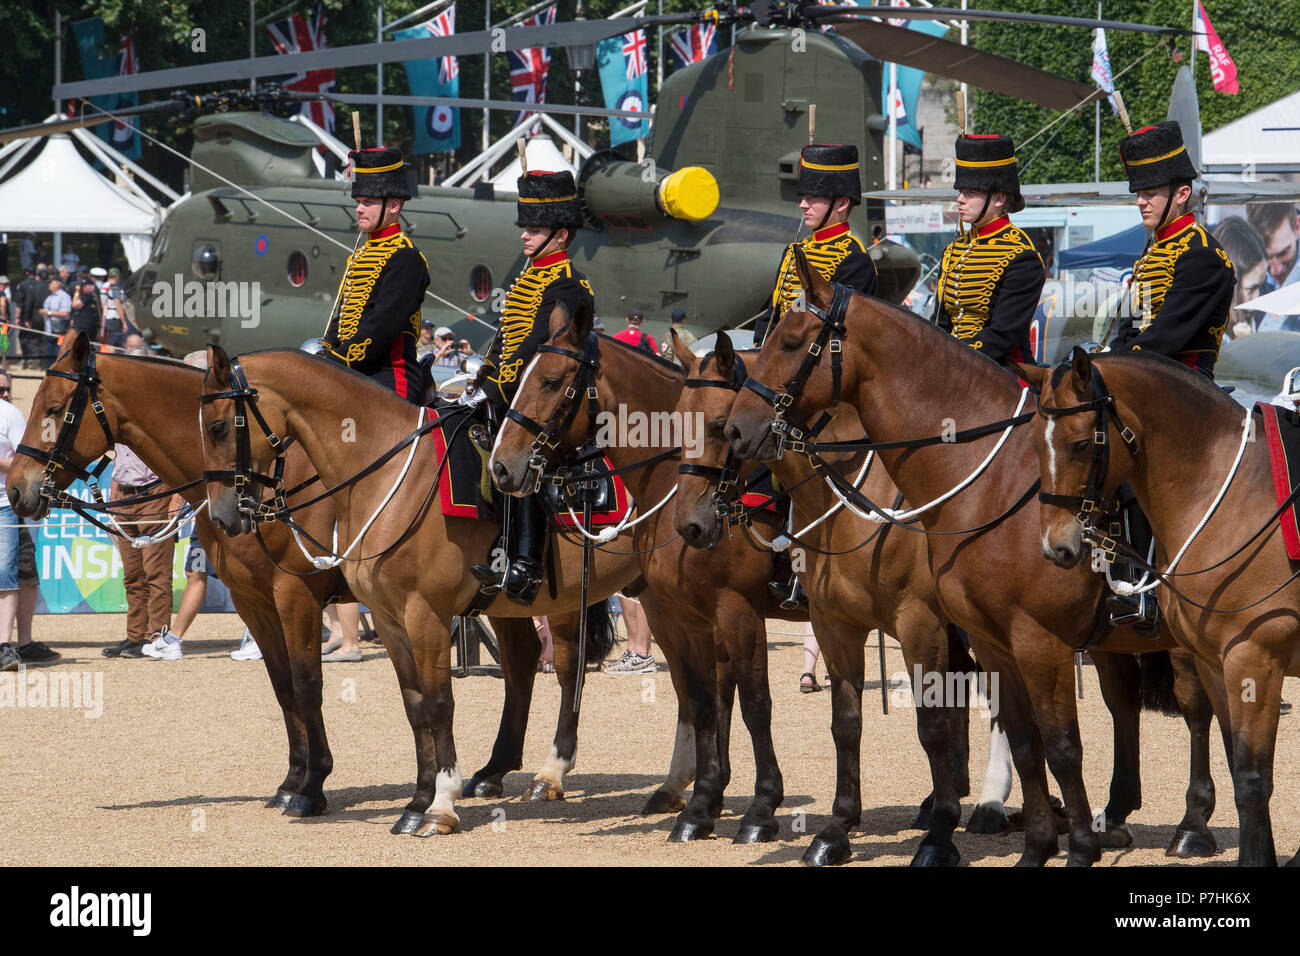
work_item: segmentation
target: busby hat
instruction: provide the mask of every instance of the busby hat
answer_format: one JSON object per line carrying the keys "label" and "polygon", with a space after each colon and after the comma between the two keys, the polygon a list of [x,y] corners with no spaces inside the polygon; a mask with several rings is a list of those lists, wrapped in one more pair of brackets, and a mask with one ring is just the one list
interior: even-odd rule
{"label": "busby hat", "polygon": [[957,137],[955,151],[956,170],[954,188],[1006,193],[1009,197],[1008,211],[1016,212],[1025,207],[1021,193],[1013,139],[997,134],[964,134]]}
{"label": "busby hat", "polygon": [[535,227],[564,228],[572,230],[580,228],[583,222],[582,212],[574,179],[569,171],[556,172],[536,170],[519,177],[517,181],[518,192],[516,225],[523,227]]}
{"label": "busby hat", "polygon": [[352,198],[369,197],[410,199],[413,194],[411,186],[410,170],[404,163],[400,150],[388,146],[350,151],[349,155],[353,168],[353,179],[351,192]]}
{"label": "busby hat", "polygon": [[800,195],[826,196],[833,198],[844,196],[850,198],[855,205],[861,202],[861,188],[858,151],[856,145],[824,144],[811,143],[801,149],[798,179],[798,191]]}
{"label": "busby hat", "polygon": [[1181,180],[1195,180],[1197,173],[1186,150],[1178,122],[1170,121],[1141,129],[1121,141],[1119,149],[1129,183],[1130,193],[1153,188]]}

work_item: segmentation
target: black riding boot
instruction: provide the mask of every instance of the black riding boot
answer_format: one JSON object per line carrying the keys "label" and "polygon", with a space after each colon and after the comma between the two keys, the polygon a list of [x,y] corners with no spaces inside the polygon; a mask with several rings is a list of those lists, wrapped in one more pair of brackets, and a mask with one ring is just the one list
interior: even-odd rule
{"label": "black riding boot", "polygon": [[780,602],[780,607],[785,610],[791,610],[808,607],[808,597],[799,582],[796,574],[793,570],[791,560],[787,552],[776,552],[772,579],[769,583],[769,593],[772,598]]}
{"label": "black riding boot", "polygon": [[[1154,593],[1148,591],[1135,595],[1120,595],[1112,593],[1106,596],[1107,607],[1111,615],[1110,621],[1113,626],[1132,625],[1140,635],[1153,639],[1158,636],[1161,615]],[[1120,530],[1135,552],[1145,557],[1149,553],[1153,536],[1150,525],[1126,485],[1121,488],[1121,499],[1124,503],[1120,513]],[[1142,571],[1120,556],[1113,564],[1112,577],[1136,584],[1142,577]]]}
{"label": "black riding boot", "polygon": [[517,501],[516,517],[518,532],[516,548],[517,554],[506,573],[504,589],[508,598],[514,602],[526,607],[532,605],[544,576],[542,560],[547,534],[547,518],[538,495],[530,495]]}

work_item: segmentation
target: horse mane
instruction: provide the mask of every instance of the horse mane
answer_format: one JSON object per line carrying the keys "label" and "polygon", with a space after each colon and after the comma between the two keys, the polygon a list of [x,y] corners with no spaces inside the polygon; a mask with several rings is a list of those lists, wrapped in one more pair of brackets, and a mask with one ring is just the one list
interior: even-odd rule
{"label": "horse mane", "polygon": [[597,333],[602,342],[608,342],[633,354],[649,362],[653,366],[658,366],[662,371],[671,373],[674,378],[684,379],[685,373],[683,369],[675,363],[653,354],[639,346],[633,346],[604,333]]}
{"label": "horse mane", "polygon": [[1207,400],[1225,407],[1230,406],[1240,408],[1239,404],[1209,378],[1203,374],[1170,357],[1150,351],[1127,351],[1116,353],[1107,353],[1093,357],[1094,361],[1101,360],[1105,366],[1113,365],[1153,371],[1160,377],[1168,377],[1178,381],[1184,387],[1189,387]]}
{"label": "horse mane", "polygon": [[300,356],[304,359],[315,359],[325,368],[352,376],[359,382],[364,382],[379,393],[391,396],[406,404],[411,404],[406,399],[402,399],[395,391],[382,385],[367,375],[345,365],[305,352],[298,348],[290,347],[274,347],[246,352],[239,355],[232,355],[231,359],[274,354]]}
{"label": "horse mane", "polygon": [[157,365],[177,366],[194,370],[201,373],[205,370],[190,365],[175,357],[150,355],[137,355],[126,353],[106,353],[104,357],[111,357],[115,359],[124,359],[129,361]]}

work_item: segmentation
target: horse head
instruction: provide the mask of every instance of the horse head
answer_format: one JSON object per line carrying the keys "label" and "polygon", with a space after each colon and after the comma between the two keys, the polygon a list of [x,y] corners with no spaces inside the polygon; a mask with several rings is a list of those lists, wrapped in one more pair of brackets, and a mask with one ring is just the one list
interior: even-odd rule
{"label": "horse head", "polygon": [[497,436],[489,464],[493,483],[503,492],[520,497],[538,489],[542,473],[555,465],[562,449],[571,449],[579,445],[589,430],[588,414],[583,413],[590,401],[588,392],[601,378],[596,335],[593,331],[594,314],[586,301],[572,315],[563,303],[557,303],[551,314],[546,344],[541,345],[523,373],[506,417]]}
{"label": "horse head", "polygon": [[[684,421],[688,415],[704,422],[704,438],[701,453],[695,461],[680,465],[674,519],[675,529],[690,547],[708,550],[720,540],[722,525],[718,511],[719,482],[730,480],[734,486],[736,474],[727,474],[729,464],[735,464],[725,434],[727,421],[745,375],[744,366],[726,333],[718,331],[714,350],[702,358],[696,356],[673,335],[675,354],[680,357],[686,369],[687,380],[676,407]],[[722,498],[732,489],[721,489]]]}

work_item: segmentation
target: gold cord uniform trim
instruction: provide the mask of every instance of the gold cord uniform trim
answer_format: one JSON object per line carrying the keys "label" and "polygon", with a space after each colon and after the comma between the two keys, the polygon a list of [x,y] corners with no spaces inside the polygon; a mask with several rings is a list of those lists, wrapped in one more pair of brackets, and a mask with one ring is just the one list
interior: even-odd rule
{"label": "gold cord uniform trim", "polygon": [[[798,241],[809,263],[825,280],[830,281],[841,263],[853,251],[866,252],[861,242],[850,232],[845,232],[826,241],[818,241],[811,235]],[[773,322],[791,308],[803,291],[794,262],[794,244],[786,248],[782,261],[778,281],[771,298],[774,307]]]}
{"label": "gold cord uniform trim", "polygon": [[994,292],[1004,272],[1013,259],[1025,251],[1037,253],[1032,241],[1017,227],[1010,225],[986,237],[978,237],[972,232],[959,235],[944,251],[941,268],[940,297],[952,323],[952,334],[959,339],[967,340],[976,338],[988,322]]}
{"label": "gold cord uniform trim", "polygon": [[[560,277],[573,278],[572,261],[565,260],[540,269],[530,265],[524,269],[508,289],[498,334],[502,340],[498,373],[495,379],[503,386],[514,383],[521,372],[522,359],[513,359],[514,354],[530,335],[538,318],[538,311],[547,288]],[[581,283],[594,298],[594,292],[585,278]],[[550,317],[541,317],[544,321]]]}
{"label": "gold cord uniform trim", "polygon": [[[394,253],[400,249],[415,247],[404,232],[399,231],[390,236],[379,239],[368,239],[364,245],[349,257],[342,282],[342,292],[336,337],[343,358],[349,365],[366,359],[372,340],[368,338],[360,342],[349,342],[357,333],[361,316],[381,273]],[[409,332],[418,337],[422,312],[417,308],[410,318]]]}
{"label": "gold cord uniform trim", "polygon": [[[1160,311],[1172,282],[1177,261],[1192,246],[1209,246],[1208,236],[1201,224],[1195,224],[1164,240],[1155,240],[1135,264],[1131,282],[1135,318],[1140,322],[1139,331],[1147,329]],[[1230,264],[1220,250],[1220,257]]]}

